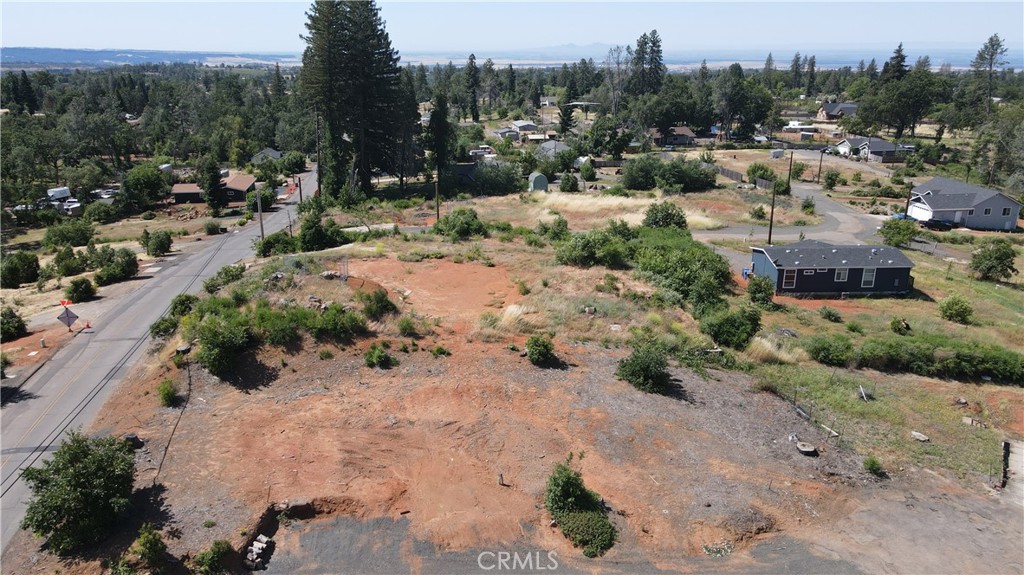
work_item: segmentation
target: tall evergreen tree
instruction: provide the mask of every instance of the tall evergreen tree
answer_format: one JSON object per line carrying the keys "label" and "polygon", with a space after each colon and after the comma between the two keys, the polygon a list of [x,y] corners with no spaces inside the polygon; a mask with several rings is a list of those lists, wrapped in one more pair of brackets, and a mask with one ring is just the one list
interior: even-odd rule
{"label": "tall evergreen tree", "polygon": [[510,105],[518,105],[519,101],[516,96],[517,84],[516,72],[511,64],[509,64],[506,71],[505,84],[506,103]]}
{"label": "tall evergreen tree", "polygon": [[806,78],[806,94],[810,96],[817,93],[816,82],[816,57],[812,55],[808,58],[805,72]]}
{"label": "tall evergreen tree", "polygon": [[[374,0],[337,2],[326,0],[316,0],[307,15],[307,47],[304,57],[304,79],[308,74],[307,85],[325,120],[324,129],[328,163],[324,166],[325,178],[320,187],[337,196],[347,189],[342,201],[352,203],[371,190],[373,169],[393,166],[396,149],[396,111],[400,98],[400,75],[398,54],[392,47]],[[347,163],[350,167],[346,178],[343,173]]]}
{"label": "tall evergreen tree", "polygon": [[400,189],[404,191],[407,177],[417,172],[417,165],[415,139],[419,132],[420,118],[413,73],[408,69],[403,69],[401,73],[401,86],[400,101],[398,111],[398,152],[392,172],[398,176]]}
{"label": "tall evergreen tree", "polygon": [[792,60],[790,68],[790,86],[794,88],[802,86],[802,62],[800,53],[796,52]]}
{"label": "tall evergreen tree", "polygon": [[884,63],[881,74],[879,78],[880,83],[884,85],[890,82],[902,80],[908,72],[908,68],[906,64],[906,56],[903,50],[902,43],[900,43],[889,60]]}
{"label": "tall evergreen tree", "polygon": [[764,84],[770,88],[773,86],[772,81],[775,70],[775,64],[772,53],[770,51],[764,63],[762,74],[762,80]]}
{"label": "tall evergreen tree", "polygon": [[466,94],[469,100],[469,107],[472,120],[475,124],[479,122],[479,106],[478,101],[480,89],[480,71],[476,64],[476,55],[471,53],[467,62],[465,70],[465,85]]}
{"label": "tall evergreen tree", "polygon": [[876,59],[872,58],[869,63],[865,70],[865,73],[872,82],[878,78],[878,73]]}
{"label": "tall evergreen tree", "polygon": [[279,64],[275,63],[275,68],[271,83],[270,94],[275,102],[284,98],[285,94],[285,82],[283,77],[281,74]]}
{"label": "tall evergreen tree", "polygon": [[444,171],[450,163],[452,130],[448,119],[449,111],[447,92],[437,91],[434,96],[433,107],[426,134],[426,144],[432,155],[434,165],[439,172]]}
{"label": "tall evergreen tree", "polygon": [[991,112],[994,82],[996,69],[1008,63],[1004,58],[1007,51],[1007,47],[996,33],[989,38],[978,52],[971,65],[972,69],[988,99],[985,104],[986,115]]}
{"label": "tall evergreen tree", "polygon": [[660,91],[663,84],[666,72],[666,68],[663,61],[663,54],[660,36],[655,28],[649,33],[649,41],[648,52],[646,61],[647,87],[650,93],[656,93]]}
{"label": "tall evergreen tree", "polygon": [[17,91],[18,95],[16,99],[24,108],[30,114],[34,114],[38,109],[38,104],[34,88],[25,70],[21,70],[19,78]]}

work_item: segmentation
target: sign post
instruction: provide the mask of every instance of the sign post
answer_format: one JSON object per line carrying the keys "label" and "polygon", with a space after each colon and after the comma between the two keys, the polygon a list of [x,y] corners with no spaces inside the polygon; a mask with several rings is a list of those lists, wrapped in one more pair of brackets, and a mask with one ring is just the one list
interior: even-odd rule
{"label": "sign post", "polygon": [[78,318],[76,314],[69,309],[65,307],[63,312],[59,315],[57,319],[68,327],[69,332],[72,331],[71,327]]}

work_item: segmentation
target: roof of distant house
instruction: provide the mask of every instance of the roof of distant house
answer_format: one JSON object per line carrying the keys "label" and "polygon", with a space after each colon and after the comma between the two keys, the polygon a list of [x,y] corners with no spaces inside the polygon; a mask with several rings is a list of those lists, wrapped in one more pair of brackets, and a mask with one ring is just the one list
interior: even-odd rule
{"label": "roof of distant house", "polygon": [[[672,126],[669,131],[672,135],[694,138],[697,137],[692,130],[687,126]],[[650,128],[649,133],[655,138],[661,138],[661,133],[658,128]]]}
{"label": "roof of distant house", "polygon": [[913,188],[912,195],[919,197],[933,209],[946,209],[969,208],[996,195],[1002,195],[1012,201],[1016,201],[997,190],[943,177],[933,177],[933,178]]}
{"label": "roof of distant house", "polygon": [[910,268],[915,266],[898,248],[876,245],[835,245],[815,240],[806,240],[789,245],[757,247],[753,248],[764,252],[778,268],[854,268],[869,267],[892,268]]}
{"label": "roof of distant house", "polygon": [[256,177],[245,173],[237,173],[234,175],[221,182],[224,188],[242,191],[246,191],[256,183]]}
{"label": "roof of distant house", "polygon": [[835,103],[826,103],[822,105],[822,107],[827,115],[834,115],[843,114],[848,115],[855,114],[859,105],[857,102],[837,102]]}
{"label": "roof of distant house", "polygon": [[281,152],[269,147],[262,150],[253,156],[254,158],[263,155],[271,158],[278,161],[282,156],[282,152]]}
{"label": "roof of distant house", "polygon": [[516,127],[535,126],[536,124],[531,121],[525,120],[516,120],[512,122],[512,126]]}
{"label": "roof of distant house", "polygon": [[172,186],[171,194],[197,193],[201,193],[202,191],[197,184],[193,183],[177,183]]}

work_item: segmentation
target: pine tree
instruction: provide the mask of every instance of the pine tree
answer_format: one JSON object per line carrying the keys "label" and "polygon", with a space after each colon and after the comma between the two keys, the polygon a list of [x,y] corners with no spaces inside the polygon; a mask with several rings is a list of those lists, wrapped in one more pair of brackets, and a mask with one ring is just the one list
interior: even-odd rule
{"label": "pine tree", "polygon": [[[307,86],[324,119],[326,150],[325,180],[320,187],[339,197],[343,189],[348,189],[342,201],[350,205],[372,189],[371,180],[374,169],[393,165],[397,149],[397,110],[400,99],[400,74],[398,54],[392,47],[374,0],[337,2],[317,0],[307,14],[307,48],[304,57],[303,77],[309,76]],[[346,164],[350,169],[345,177]]]}
{"label": "pine tree", "polygon": [[767,57],[764,64],[762,73],[763,75],[762,80],[765,85],[770,88],[772,87],[772,80],[775,70],[775,65],[772,53],[770,52]]}
{"label": "pine tree", "polygon": [[18,86],[18,96],[17,100],[29,114],[34,114],[38,109],[38,105],[35,91],[29,78],[25,70],[22,70],[19,77]]}
{"label": "pine tree", "polygon": [[480,87],[480,74],[479,69],[476,64],[476,55],[471,53],[467,62],[465,70],[465,75],[466,93],[469,100],[469,107],[472,120],[475,124],[479,122],[479,111],[478,102]]}
{"label": "pine tree", "polygon": [[415,138],[419,131],[419,113],[413,74],[409,69],[403,69],[401,73],[401,86],[400,103],[398,113],[398,152],[392,172],[399,177],[399,187],[404,193],[406,177],[416,173],[416,161]]}
{"label": "pine tree", "polygon": [[1008,62],[1004,58],[1007,51],[1007,47],[996,33],[989,38],[978,52],[971,65],[973,71],[987,97],[985,105],[986,114],[991,113],[995,70]]}
{"label": "pine tree", "polygon": [[510,63],[507,68],[505,85],[506,103],[510,105],[518,105],[516,94],[516,72]]}
{"label": "pine tree", "polygon": [[655,28],[649,33],[649,42],[646,62],[647,86],[649,93],[656,93],[660,91],[663,84],[666,72],[666,68],[663,62],[663,56],[660,36]]}
{"label": "pine tree", "polygon": [[790,73],[791,87],[796,88],[800,87],[802,84],[802,63],[800,54],[798,51],[791,60]]}
{"label": "pine tree", "polygon": [[447,94],[443,91],[437,91],[434,98],[433,107],[427,129],[426,138],[426,145],[431,151],[434,164],[439,173],[448,167],[450,159],[450,148],[451,128],[448,118],[449,112]]}
{"label": "pine tree", "polygon": [[906,56],[900,43],[888,61],[884,63],[879,80],[882,85],[886,84],[890,82],[902,80],[906,75],[908,71],[906,64]]}
{"label": "pine tree", "polygon": [[807,59],[806,73],[806,94],[810,96],[816,94],[816,59],[814,55],[812,55]]}
{"label": "pine tree", "polygon": [[275,102],[279,101],[285,97],[285,83],[280,71],[280,67],[279,64],[275,64],[275,68],[270,90],[270,94]]}

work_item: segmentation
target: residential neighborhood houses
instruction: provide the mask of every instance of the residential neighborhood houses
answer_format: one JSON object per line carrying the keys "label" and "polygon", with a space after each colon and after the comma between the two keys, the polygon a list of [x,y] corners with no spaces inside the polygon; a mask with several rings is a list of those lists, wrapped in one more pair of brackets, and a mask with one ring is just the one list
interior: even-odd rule
{"label": "residential neighborhood houses", "polygon": [[783,246],[752,247],[750,274],[768,277],[778,294],[823,297],[835,297],[851,295],[905,295],[913,289],[914,278],[910,274],[914,264],[896,247],[869,245],[833,245],[819,240],[805,240]]}
{"label": "residential neighborhood houses", "polygon": [[1000,230],[1007,231],[1015,229],[1020,216],[1021,204],[1000,191],[943,177],[935,177],[913,188],[907,215],[922,222],[937,221],[978,230]]}

